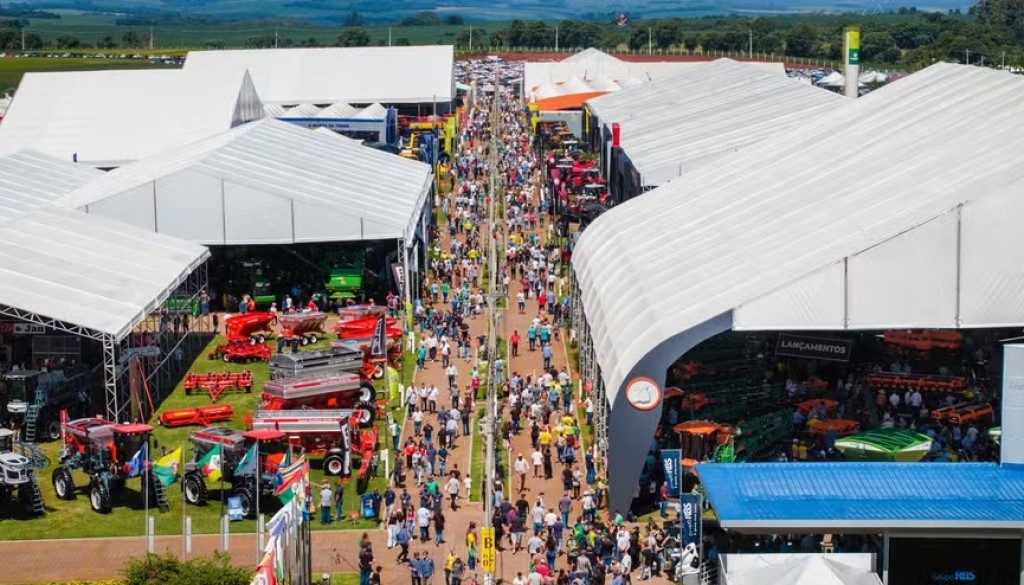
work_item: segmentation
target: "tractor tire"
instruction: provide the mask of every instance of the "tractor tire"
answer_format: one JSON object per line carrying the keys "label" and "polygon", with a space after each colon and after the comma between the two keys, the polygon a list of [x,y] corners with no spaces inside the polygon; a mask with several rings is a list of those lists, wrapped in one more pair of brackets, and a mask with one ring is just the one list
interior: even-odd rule
{"label": "tractor tire", "polygon": [[196,506],[205,506],[208,501],[208,493],[204,478],[196,472],[185,474],[182,485],[183,497],[188,504]]}
{"label": "tractor tire", "polygon": [[51,479],[54,491],[58,498],[69,501],[75,499],[76,495],[76,490],[71,473],[65,466],[58,466],[52,473]]}
{"label": "tractor tire", "polygon": [[373,403],[376,398],[376,389],[370,384],[365,382],[360,385],[359,392],[359,402],[364,403]]}
{"label": "tractor tire", "polygon": [[262,334],[257,334],[255,338],[256,340],[256,344],[264,344],[266,340],[266,336],[265,335],[261,333]]}
{"label": "tractor tire", "polygon": [[319,339],[316,333],[311,333],[307,336],[308,338],[308,343],[311,345],[317,343]]}
{"label": "tractor tire", "polygon": [[378,365],[373,368],[372,379],[378,380],[384,378],[385,370],[382,366]]}
{"label": "tractor tire", "polygon": [[51,418],[46,423],[44,427],[45,431],[45,437],[50,441],[56,441],[61,439],[61,426],[59,418]]}
{"label": "tractor tire", "polygon": [[226,362],[230,363],[232,360],[229,354],[228,353],[224,353],[222,356],[222,360],[225,362]]}
{"label": "tractor tire", "polygon": [[19,485],[18,490],[18,497],[25,513],[30,516],[34,516],[35,514],[33,503],[34,495],[32,482]]}
{"label": "tractor tire", "polygon": [[376,415],[376,405],[372,402],[361,401],[355,407],[360,410],[359,426],[363,428],[371,427],[374,423]]}
{"label": "tractor tire", "polygon": [[308,337],[303,336],[301,339],[300,344],[302,346],[306,346],[309,344],[309,340]]}
{"label": "tractor tire", "polygon": [[324,475],[333,476],[341,476],[344,470],[344,460],[342,456],[337,454],[333,454],[325,457],[323,461],[323,469]]}
{"label": "tractor tire", "polygon": [[109,514],[112,509],[112,502],[110,493],[102,483],[98,482],[92,482],[89,493],[90,505],[94,512],[102,514]]}
{"label": "tractor tire", "polygon": [[245,485],[234,488],[232,495],[240,499],[241,503],[241,508],[243,516],[247,518],[255,518],[256,504],[256,493],[250,486]]}

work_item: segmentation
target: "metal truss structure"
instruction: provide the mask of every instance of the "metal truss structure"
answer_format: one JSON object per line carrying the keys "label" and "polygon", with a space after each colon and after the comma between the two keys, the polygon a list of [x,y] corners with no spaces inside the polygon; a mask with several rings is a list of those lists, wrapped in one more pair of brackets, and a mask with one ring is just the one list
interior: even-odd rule
{"label": "metal truss structure", "polygon": [[130,420],[129,379],[128,363],[134,356],[142,361],[146,382],[155,403],[163,398],[174,386],[184,372],[184,365],[196,357],[214,335],[210,316],[197,316],[201,291],[207,289],[207,267],[205,262],[198,266],[160,299],[158,308],[134,322],[124,336],[113,335],[5,305],[0,305],[0,315],[89,339],[102,344],[103,366],[103,381],[106,417],[110,420],[125,421]]}
{"label": "metal truss structure", "polygon": [[581,291],[574,271],[570,269],[570,284],[572,308],[571,338],[576,338],[579,349],[579,372],[583,384],[591,383],[594,406],[593,423],[596,449],[595,460],[599,467],[605,468],[608,443],[608,419],[610,406],[608,402],[606,390],[596,356],[591,331],[584,312]]}

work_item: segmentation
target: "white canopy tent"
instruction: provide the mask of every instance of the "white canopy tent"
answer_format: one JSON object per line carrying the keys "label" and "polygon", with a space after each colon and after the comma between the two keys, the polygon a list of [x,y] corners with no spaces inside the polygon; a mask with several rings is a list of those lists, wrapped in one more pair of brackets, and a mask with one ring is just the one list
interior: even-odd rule
{"label": "white canopy tent", "polygon": [[723,330],[828,330],[927,327],[992,327],[1024,324],[1024,235],[1015,221],[1024,211],[1024,168],[1018,162],[1024,147],[1024,78],[987,69],[939,63],[788,132],[688,172],[684,176],[604,214],[585,231],[573,253],[574,276],[588,332],[583,351],[593,351],[611,412],[609,427],[613,509],[628,505],[660,408],[641,413],[621,406],[624,385],[642,375],[663,383],[668,365],[702,340]]}
{"label": "white canopy tent", "polygon": [[[629,85],[657,80],[673,76],[688,70],[704,66],[706,62],[693,61],[633,62],[623,60],[593,48],[589,48],[560,61],[526,62],[525,67],[524,84],[528,96],[535,88],[547,82],[560,83],[568,81],[575,77],[587,82],[600,76],[618,82],[630,79]],[[785,73],[782,63],[751,62],[753,67],[765,67]]]}
{"label": "white canopy tent", "polygon": [[806,123],[815,115],[835,109],[851,102],[839,94],[799,83],[795,80],[738,62],[723,59],[709,64],[705,67],[670,79],[659,85],[671,85],[675,88],[670,97],[655,105],[642,107],[620,122],[621,146],[641,178],[641,187],[651,187],[661,185],[691,169],[776,135],[780,132]]}
{"label": "white canopy tent", "polygon": [[769,76],[785,78],[786,74],[782,63],[745,63],[727,59],[718,59],[710,62],[691,63],[688,68],[675,72],[675,74],[644,83],[588,100],[587,105],[592,114],[599,117],[603,123],[622,122],[632,117],[644,115],[649,109],[663,107],[674,102],[680,92],[693,91],[694,84],[705,91],[713,93],[716,89],[716,76],[720,74],[732,80],[745,75],[760,79]]}
{"label": "white canopy tent", "polygon": [[33,211],[48,206],[68,193],[102,176],[103,172],[88,166],[76,164],[31,151],[20,151],[0,158],[0,225],[16,220]]}
{"label": "white canopy tent", "polygon": [[245,50],[191,51],[187,56],[184,67],[185,72],[203,71],[220,74],[249,69],[263,103],[280,104],[331,104],[341,101],[354,104],[406,104],[451,102],[456,95],[453,69],[454,51],[451,45],[424,45],[411,47],[303,48]]}
{"label": "white canopy tent", "polygon": [[112,218],[143,228],[208,245],[279,244],[413,238],[420,226],[433,181],[429,165],[383,152],[330,132],[315,132],[277,120],[263,120],[206,140],[123,167],[68,195],[60,205]]}
{"label": "white canopy tent", "polygon": [[868,568],[856,568],[842,562],[830,555],[800,555],[788,558],[776,563],[769,563],[735,572],[726,573],[723,583],[727,585],[881,585],[881,579]]}
{"label": "white canopy tent", "polygon": [[245,69],[228,72],[195,73],[178,70],[119,70],[43,73],[27,73],[20,83],[15,98],[0,127],[0,156],[24,149],[30,149],[64,160],[105,168],[118,166],[224,132],[231,128],[264,117],[263,106]]}

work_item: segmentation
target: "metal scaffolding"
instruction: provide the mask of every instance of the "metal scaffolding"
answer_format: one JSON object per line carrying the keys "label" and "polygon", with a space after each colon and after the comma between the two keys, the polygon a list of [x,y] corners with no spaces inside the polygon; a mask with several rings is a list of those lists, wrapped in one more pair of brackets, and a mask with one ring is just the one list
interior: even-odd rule
{"label": "metal scaffolding", "polygon": [[570,269],[570,285],[572,304],[572,331],[569,337],[578,341],[579,353],[579,370],[582,384],[591,383],[594,406],[593,423],[596,449],[595,460],[599,467],[605,467],[608,443],[608,425],[609,405],[600,367],[597,360],[590,328],[583,307],[582,296],[574,270]]}
{"label": "metal scaffolding", "polygon": [[213,336],[212,319],[208,316],[198,316],[200,292],[207,289],[207,267],[204,261],[178,283],[151,313],[142,317],[126,335],[118,336],[0,304],[0,315],[42,325],[48,328],[93,340],[101,344],[103,360],[103,389],[106,417],[110,420],[125,421],[130,407],[128,378],[129,374],[128,361],[135,356],[142,361],[146,384],[155,403],[167,395],[184,373],[184,366],[197,356]]}

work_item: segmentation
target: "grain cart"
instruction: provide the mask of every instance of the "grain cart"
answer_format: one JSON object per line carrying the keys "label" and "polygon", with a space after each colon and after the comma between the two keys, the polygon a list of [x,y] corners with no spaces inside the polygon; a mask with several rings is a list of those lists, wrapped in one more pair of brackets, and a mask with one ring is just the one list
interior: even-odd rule
{"label": "grain cart", "polygon": [[293,446],[301,447],[306,453],[323,456],[323,470],[326,476],[351,476],[353,455],[360,458],[357,487],[364,492],[369,480],[372,461],[378,442],[378,429],[375,425],[361,432],[356,427],[361,419],[359,410],[296,410],[292,411],[257,411],[252,422],[253,430],[275,430],[283,432]]}
{"label": "grain cart", "polygon": [[[52,474],[52,482],[55,493],[60,499],[71,500],[76,497],[76,488],[70,471],[77,469],[89,476],[88,490],[91,508],[96,512],[105,514],[111,511],[113,502],[123,489],[127,480],[137,476],[142,477],[142,490],[149,498],[149,504],[165,511],[169,509],[165,488],[152,473],[146,473],[145,469],[151,465],[148,455],[152,427],[144,424],[118,424],[99,418],[87,418],[70,421],[63,425],[65,443],[60,451],[59,464]],[[136,461],[135,456],[140,453],[145,457],[140,461]]]}
{"label": "grain cart", "polygon": [[314,344],[327,333],[323,327],[328,314],[321,312],[286,314],[280,316],[281,329],[280,336],[286,339],[291,340],[297,337],[301,339],[301,345]]}
{"label": "grain cart", "polygon": [[363,352],[355,348],[347,347],[336,347],[332,345],[329,349],[304,351],[296,353],[285,353],[273,355],[270,360],[269,365],[270,378],[273,380],[299,378],[307,379],[328,377],[344,373],[358,373],[362,371],[364,359]]}
{"label": "grain cart", "polygon": [[26,513],[32,515],[42,514],[45,510],[40,490],[29,459],[13,451],[13,431],[6,429],[0,429],[0,510],[4,509],[16,494]]}
{"label": "grain cart", "polygon": [[[230,495],[241,499],[243,516],[255,518],[256,498],[266,499],[274,494],[273,478],[284,458],[287,448],[284,433],[272,430],[247,431],[243,432],[222,427],[209,427],[193,433],[190,438],[194,446],[194,460],[186,464],[182,482],[184,495],[187,502],[193,505],[205,505],[208,501],[208,486],[198,463],[214,448],[221,446],[221,472],[223,483],[230,485]],[[237,467],[254,443],[259,443],[257,450],[257,461],[250,470],[243,471]]]}
{"label": "grain cart", "polygon": [[271,355],[271,348],[265,344],[267,337],[273,333],[272,325],[276,322],[277,316],[269,312],[249,312],[251,313],[233,315],[225,319],[225,335],[228,343],[218,345],[209,355],[209,359],[222,359],[226,361],[249,361],[256,360],[267,361]]}
{"label": "grain cart", "polygon": [[328,378],[314,379],[280,379],[266,382],[258,409],[272,411],[308,409],[321,410],[351,409],[360,410],[359,421],[362,426],[371,426],[376,418],[375,390],[372,385],[362,380],[359,374],[342,373]]}
{"label": "grain cart", "polygon": [[64,370],[59,369],[48,372],[29,370],[8,373],[3,375],[8,414],[13,418],[22,420],[24,442],[35,442],[39,440],[57,440],[61,438],[60,414],[61,409],[67,409],[72,417],[82,415],[88,408],[90,392],[90,375],[88,371],[80,370]]}

